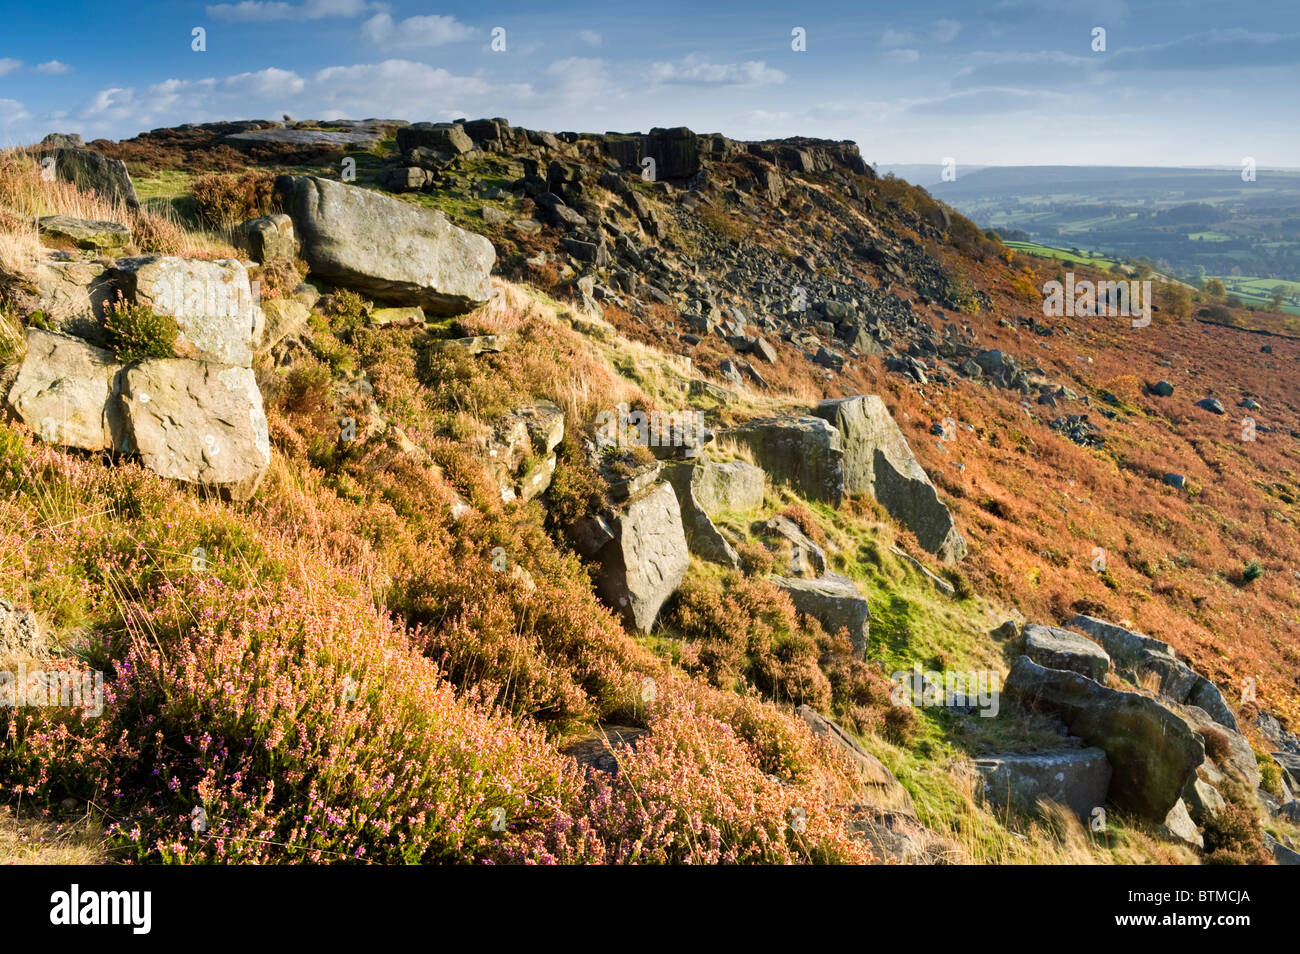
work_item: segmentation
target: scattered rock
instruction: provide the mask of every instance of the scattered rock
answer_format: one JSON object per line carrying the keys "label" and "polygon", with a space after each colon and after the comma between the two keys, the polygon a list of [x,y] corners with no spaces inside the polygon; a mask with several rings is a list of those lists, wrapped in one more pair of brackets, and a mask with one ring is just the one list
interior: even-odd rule
{"label": "scattered rock", "polygon": [[1197,402],[1197,406],[1216,414],[1221,415],[1225,414],[1225,410],[1220,400],[1212,397],[1207,397]]}
{"label": "scattered rock", "polygon": [[1160,833],[1168,838],[1199,850],[1204,848],[1203,838],[1193,821],[1184,802],[1180,799],[1172,808],[1160,826]]}
{"label": "scattered rock", "polygon": [[895,810],[915,814],[915,807],[910,794],[882,762],[862,748],[860,744],[839,725],[807,705],[800,705],[795,708],[795,715],[805,722],[814,735],[830,743],[854,764],[869,797],[869,804],[875,808]]}
{"label": "scattered rock", "polygon": [[123,367],[111,353],[76,339],[28,327],[26,334],[26,355],[7,399],[20,419],[46,442],[89,451],[112,450],[118,443],[122,426],[121,418],[112,412],[111,401],[117,391],[117,376]]}
{"label": "scattered rock", "polygon": [[131,232],[129,228],[116,222],[97,220],[89,220],[58,215],[42,217],[38,221],[38,228],[41,234],[74,242],[80,249],[109,251],[123,248],[130,244]]}
{"label": "scattered rock", "polygon": [[80,190],[95,192],[112,202],[121,202],[126,208],[134,210],[141,208],[138,198],[124,162],[118,159],[109,159],[97,152],[86,148],[60,148],[54,152],[56,176],[61,180],[74,183]]}
{"label": "scattered rock", "polygon": [[246,251],[254,261],[263,264],[279,260],[291,261],[297,258],[298,248],[291,218],[283,213],[279,213],[245,221],[234,230],[234,240],[238,247]]}
{"label": "scattered rock", "polygon": [[678,587],[689,565],[689,553],[682,526],[681,511],[672,487],[665,483],[661,483],[629,502],[624,509],[605,522],[611,537],[595,555],[600,564],[596,579],[597,591],[630,627],[640,632],[649,632],[662,605]]}

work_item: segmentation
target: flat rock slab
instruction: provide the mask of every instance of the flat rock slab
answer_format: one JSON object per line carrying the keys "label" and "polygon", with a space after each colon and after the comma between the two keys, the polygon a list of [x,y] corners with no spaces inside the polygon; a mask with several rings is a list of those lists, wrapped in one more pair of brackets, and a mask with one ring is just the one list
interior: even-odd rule
{"label": "flat rock slab", "polygon": [[48,442],[89,451],[113,450],[121,430],[121,421],[113,414],[112,399],[116,392],[118,376],[123,366],[112,353],[77,339],[28,327],[26,334],[26,356],[8,396],[8,401],[20,419],[42,439]]}
{"label": "flat rock slab", "polygon": [[1105,752],[1101,748],[1091,747],[1082,749],[1068,749],[1029,754],[1002,754],[975,759],[974,764],[982,779],[984,796],[998,806],[1025,813],[1035,812],[1040,799],[1066,806],[1079,818],[1088,820],[1093,809],[1104,805],[1113,773]]}
{"label": "flat rock slab", "polygon": [[1110,658],[1102,647],[1092,640],[1071,631],[1033,623],[1026,625],[1023,632],[1025,640],[1025,654],[1040,665],[1050,668],[1073,671],[1099,682],[1103,682],[1110,667]]}
{"label": "flat rock slab", "polygon": [[359,187],[311,176],[280,176],[275,186],[301,240],[302,254],[313,274],[342,287],[354,289],[376,300],[396,305],[417,305],[433,315],[458,314],[488,302],[491,294],[490,274],[496,255],[490,240],[456,227],[441,213]]}
{"label": "flat rock slab", "polygon": [[222,137],[223,141],[236,145],[245,144],[264,144],[344,149],[351,148],[366,150],[373,148],[381,141],[382,135],[374,131],[349,131],[279,128],[235,133]]}
{"label": "flat rock slab", "polygon": [[57,215],[44,217],[38,219],[38,228],[41,234],[74,242],[81,248],[91,250],[110,250],[123,248],[131,243],[131,230],[120,223],[102,220],[89,220]]}
{"label": "flat rock slab", "polygon": [[144,465],[161,476],[216,489],[239,501],[251,497],[270,464],[269,436],[261,396],[251,369],[174,358],[145,360],[129,367],[123,374],[121,399],[127,424],[123,450],[139,453]]}

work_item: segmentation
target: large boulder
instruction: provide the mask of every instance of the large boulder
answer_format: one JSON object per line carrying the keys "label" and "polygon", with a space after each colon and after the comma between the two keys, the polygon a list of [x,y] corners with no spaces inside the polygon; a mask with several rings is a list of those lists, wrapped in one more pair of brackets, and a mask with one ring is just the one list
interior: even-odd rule
{"label": "large boulder", "polygon": [[140,209],[139,201],[124,162],[119,159],[110,159],[95,151],[85,148],[60,148],[53,153],[55,160],[55,174],[60,180],[73,183],[81,190],[95,192],[112,202],[120,202],[129,209]]}
{"label": "large boulder", "polygon": [[1123,809],[1157,823],[1163,822],[1182,794],[1186,784],[1205,759],[1205,743],[1180,716],[1155,699],[1137,693],[1109,689],[1078,673],[1040,666],[1024,655],[1014,663],[1005,681],[1003,692],[1023,705],[1061,717],[1072,734],[1105,751],[1113,771],[1109,793],[1111,801]]}
{"label": "large boulder", "polygon": [[122,366],[111,353],[80,340],[28,327],[26,334],[26,355],[7,399],[20,419],[44,440],[64,446],[91,451],[113,450],[121,432],[121,421],[116,414],[113,400]]}
{"label": "large boulder", "polygon": [[843,443],[840,432],[825,420],[812,416],[753,419],[727,432],[729,437],[749,448],[760,467],[776,481],[786,483],[807,498],[838,506],[845,494]]}
{"label": "large boulder", "polygon": [[1042,666],[1076,672],[1102,683],[1110,667],[1110,659],[1100,645],[1072,631],[1036,624],[1027,624],[1024,629],[1025,654]]}
{"label": "large boulder", "polygon": [[868,644],[870,615],[868,602],[851,579],[834,573],[828,573],[813,579],[773,576],[773,582],[790,596],[796,609],[800,612],[817,619],[828,633],[834,633],[845,627],[857,653],[865,657]]}
{"label": "large boulder", "polygon": [[250,367],[256,343],[261,334],[261,311],[253,297],[247,270],[239,260],[194,260],[171,256],[148,256],[117,260],[112,281],[128,300],[152,308],[155,313],[174,318],[179,332],[174,349],[175,356],[219,364]]}
{"label": "large boulder", "polygon": [[234,500],[245,500],[253,494],[270,464],[270,444],[261,395],[251,369],[174,358],[143,360],[127,368],[122,377],[121,397],[126,427],[121,449],[139,454],[145,466],[160,476],[218,490]]}
{"label": "large boulder", "polygon": [[1112,776],[1111,766],[1103,749],[1091,747],[1082,749],[1068,749],[1029,754],[1001,754],[976,759],[973,764],[982,778],[984,796],[995,805],[1025,813],[1036,812],[1038,800],[1047,800],[1065,806],[1081,819],[1088,819],[1093,809],[1105,803]]}
{"label": "large boulder", "polygon": [[459,314],[487,302],[491,294],[490,273],[496,255],[490,240],[453,226],[443,214],[361,188],[310,176],[280,176],[275,183],[285,210],[291,217],[312,274],[392,304],[414,304],[436,315]]}
{"label": "large boulder", "polygon": [[966,553],[965,541],[957,530],[950,511],[939,499],[937,491],[913,455],[902,433],[878,395],[862,395],[820,402],[814,413],[834,426],[842,436],[843,460],[842,466],[844,493],[851,495],[871,495],[897,520],[914,533],[922,547],[949,562],[960,560]]}
{"label": "large boulder", "polygon": [[1117,673],[1134,684],[1140,684],[1145,676],[1155,675],[1159,681],[1160,694],[1180,703],[1196,706],[1204,710],[1217,722],[1234,731],[1240,731],[1237,721],[1217,686],[1177,658],[1170,644],[1094,617],[1080,614],[1071,619],[1067,625],[1086,634],[1101,643],[1113,661]]}
{"label": "large boulder", "polygon": [[608,604],[617,610],[630,627],[641,632],[649,632],[661,607],[681,583],[690,561],[687,543],[682,526],[681,510],[672,487],[662,481],[639,496],[632,498],[622,510],[603,521],[611,537],[595,554],[600,566],[595,579],[597,589]]}

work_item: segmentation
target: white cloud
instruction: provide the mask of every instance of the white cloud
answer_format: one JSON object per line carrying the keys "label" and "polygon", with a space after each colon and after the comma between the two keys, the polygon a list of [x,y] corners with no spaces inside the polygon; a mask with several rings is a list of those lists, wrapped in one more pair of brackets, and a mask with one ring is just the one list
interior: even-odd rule
{"label": "white cloud", "polygon": [[234,22],[261,22],[279,20],[309,20],[335,17],[352,18],[378,6],[366,0],[308,0],[299,4],[269,0],[241,0],[241,2],[206,6],[207,15],[216,19]]}
{"label": "white cloud", "polygon": [[878,44],[883,47],[903,47],[915,41],[914,36],[908,32],[895,30],[891,28],[884,31],[881,36]]}
{"label": "white cloud", "polygon": [[379,13],[364,22],[361,27],[362,38],[369,44],[390,49],[426,47],[434,47],[471,38],[476,32],[452,16],[434,15],[410,17],[397,22],[387,13]]}
{"label": "white cloud", "polygon": [[724,64],[711,63],[699,54],[691,54],[677,62],[657,62],[651,65],[648,77],[653,84],[692,84],[721,86],[728,85],[763,85],[784,83],[787,77],[784,72],[767,66],[764,61],[746,61],[742,63]]}
{"label": "white cloud", "polygon": [[37,72],[48,75],[56,75],[66,73],[70,71],[71,67],[57,60],[53,60],[40,64],[35,67]]}
{"label": "white cloud", "polygon": [[608,102],[616,93],[617,81],[610,73],[604,60],[597,58],[571,57],[551,63],[545,70],[545,75],[554,82],[547,93],[569,107],[592,102]]}
{"label": "white cloud", "polygon": [[603,43],[603,36],[597,32],[589,30],[580,30],[577,35],[578,39],[585,44],[594,47],[600,47]]}
{"label": "white cloud", "polygon": [[0,125],[6,126],[29,119],[30,115],[21,102],[11,99],[0,98]]}
{"label": "white cloud", "polygon": [[933,35],[935,41],[942,43],[950,42],[955,39],[962,29],[962,24],[956,21],[948,19],[939,19],[936,23]]}
{"label": "white cloud", "polygon": [[0,77],[6,74],[17,70],[21,68],[23,64],[21,60],[9,58],[0,58]]}
{"label": "white cloud", "polygon": [[238,74],[228,77],[222,81],[222,88],[235,94],[269,98],[295,96],[303,91],[306,85],[305,81],[294,72],[273,68],[268,68],[260,71]]}
{"label": "white cloud", "polygon": [[[504,106],[530,104],[536,97],[530,84],[494,84],[478,76],[459,76],[427,64],[391,58],[377,64],[330,67],[315,73],[307,87],[306,103],[297,108],[304,116],[313,111],[335,117],[384,115],[416,121],[430,118],[443,119],[480,115],[500,115]],[[440,103],[436,117],[430,115],[430,103]]]}
{"label": "white cloud", "polygon": [[904,49],[891,49],[885,53],[885,59],[891,62],[902,64],[913,63],[919,60],[920,53],[915,49],[908,48]]}

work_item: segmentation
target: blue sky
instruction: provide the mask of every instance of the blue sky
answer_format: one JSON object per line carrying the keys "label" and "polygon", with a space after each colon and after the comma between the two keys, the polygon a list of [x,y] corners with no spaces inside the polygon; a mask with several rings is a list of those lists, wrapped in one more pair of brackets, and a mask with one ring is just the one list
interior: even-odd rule
{"label": "blue sky", "polygon": [[[0,41],[0,141],[20,144],[59,130],[118,139],[155,127],[223,119],[392,117],[419,121],[496,115],[537,129],[599,131],[682,125],[748,139],[800,135],[855,139],[869,162],[987,164],[1237,165],[1248,155],[1262,166],[1300,167],[1300,5],[1292,0],[1234,3],[1193,0],[924,0],[815,4],[752,0],[742,3],[456,3],[440,5],[359,0],[245,0],[235,3],[9,4]],[[195,27],[206,30],[206,51],[191,49]],[[505,29],[505,51],[492,50],[492,30]],[[1106,30],[1104,53],[1091,49],[1096,27]],[[806,51],[791,49],[796,26],[806,33]]]}

